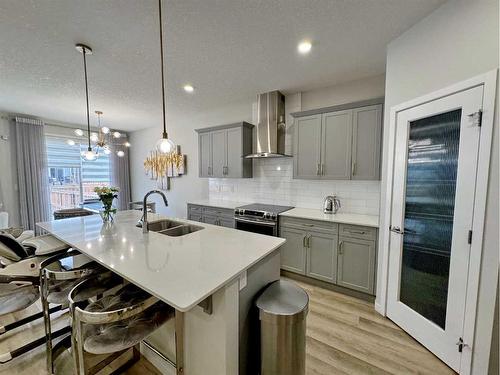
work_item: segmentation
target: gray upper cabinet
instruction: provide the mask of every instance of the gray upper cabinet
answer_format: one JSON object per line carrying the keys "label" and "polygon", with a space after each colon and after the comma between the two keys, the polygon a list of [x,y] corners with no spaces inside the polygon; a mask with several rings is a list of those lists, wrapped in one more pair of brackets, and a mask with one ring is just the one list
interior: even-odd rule
{"label": "gray upper cabinet", "polygon": [[242,156],[244,153],[242,149],[242,128],[238,127],[237,128],[227,129],[226,134],[227,139],[226,142],[227,147],[226,152],[226,177],[235,178],[243,176],[243,165],[246,159],[242,163]]}
{"label": "gray upper cabinet", "polygon": [[361,180],[376,180],[380,179],[380,162],[381,144],[382,122],[382,105],[376,105],[355,109],[353,111],[352,153],[352,179]]}
{"label": "gray upper cabinet", "polygon": [[380,162],[382,119],[382,104],[370,105],[371,106],[345,108],[347,106],[338,106],[344,108],[324,113],[315,113],[307,115],[295,114],[294,127],[294,178],[303,179],[337,179],[378,180],[380,176]]}
{"label": "gray upper cabinet", "polygon": [[350,179],[351,157],[351,145],[352,123],[352,111],[348,110],[324,114],[322,118],[322,142],[321,146],[322,162],[320,170],[321,177],[327,179]]}
{"label": "gray upper cabinet", "polygon": [[294,161],[294,175],[296,178],[309,179],[315,179],[319,178],[319,170],[321,162],[321,150],[319,146],[321,142],[321,115],[315,115],[295,119],[295,134],[294,138],[295,142]]}
{"label": "gray upper cabinet", "polygon": [[212,148],[211,133],[200,133],[199,136],[199,177],[210,177],[212,173]]}
{"label": "gray upper cabinet", "polygon": [[199,141],[199,164],[200,168],[199,173],[199,177],[210,177],[247,178],[252,177],[253,173],[252,168],[252,160],[243,157],[252,153],[252,131],[253,125],[245,122],[231,124],[201,129],[197,129]]}
{"label": "gray upper cabinet", "polygon": [[212,163],[213,171],[212,176],[223,176],[225,173],[225,168],[227,160],[227,139],[226,130],[220,130],[211,132]]}

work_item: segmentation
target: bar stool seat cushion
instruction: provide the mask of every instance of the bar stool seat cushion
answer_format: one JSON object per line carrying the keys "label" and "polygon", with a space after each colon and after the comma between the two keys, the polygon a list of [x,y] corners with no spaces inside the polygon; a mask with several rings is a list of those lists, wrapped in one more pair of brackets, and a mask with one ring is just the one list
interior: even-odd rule
{"label": "bar stool seat cushion", "polygon": [[22,310],[28,307],[38,300],[39,296],[39,292],[38,287],[31,285],[21,285],[21,286],[13,284],[0,284],[0,315],[2,315]]}
{"label": "bar stool seat cushion", "polygon": [[[68,302],[68,296],[71,290],[83,280],[80,277],[75,279],[61,280],[52,281],[49,287],[49,292],[47,296],[47,302],[54,304],[66,305]],[[98,272],[105,272],[104,268],[98,264],[92,261],[79,267],[67,269],[64,265],[62,260],[50,265],[50,269],[53,271],[58,271],[62,272],[69,271],[76,271],[84,269],[86,277],[87,277]]]}
{"label": "bar stool seat cushion", "polygon": [[[161,302],[160,301],[133,317],[128,319],[102,325],[86,325],[84,335],[84,350],[89,353],[96,354],[107,354],[116,352],[127,349],[134,346],[148,336],[160,326],[174,316],[174,309],[171,307]],[[95,302],[88,305],[85,310],[91,312],[109,312],[127,308],[142,302],[151,297],[148,293],[144,291],[132,284],[130,284],[119,290],[115,295],[106,296]]]}

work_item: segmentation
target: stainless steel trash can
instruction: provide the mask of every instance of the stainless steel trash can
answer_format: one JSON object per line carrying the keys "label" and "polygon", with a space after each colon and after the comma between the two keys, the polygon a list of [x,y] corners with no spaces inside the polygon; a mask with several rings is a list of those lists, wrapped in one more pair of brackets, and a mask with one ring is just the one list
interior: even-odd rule
{"label": "stainless steel trash can", "polygon": [[305,375],[305,345],[306,321],[309,299],[307,293],[295,284],[284,280],[279,280],[269,285],[256,301],[259,312],[261,338],[260,342],[261,364],[261,375]]}

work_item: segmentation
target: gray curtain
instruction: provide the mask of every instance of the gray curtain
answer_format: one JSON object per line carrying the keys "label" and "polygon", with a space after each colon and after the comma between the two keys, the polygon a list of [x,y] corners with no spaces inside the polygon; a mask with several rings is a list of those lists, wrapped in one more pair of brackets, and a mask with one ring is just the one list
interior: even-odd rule
{"label": "gray curtain", "polygon": [[[117,145],[113,147],[113,151],[110,155],[110,161],[112,180],[112,186],[115,186],[119,188],[118,198],[115,204],[115,207],[120,210],[128,210],[128,205],[131,200],[130,175],[129,162],[129,154],[130,150],[126,146]],[[118,157],[115,152],[119,150],[124,151],[125,155],[122,157]],[[120,139],[125,142],[127,139]]]}
{"label": "gray curtain", "polygon": [[50,205],[48,179],[47,158],[43,122],[39,120],[19,117],[16,117],[15,121],[17,166],[20,204],[20,214],[21,224],[24,229],[30,229],[34,230],[36,226],[36,222],[46,221],[50,219]]}

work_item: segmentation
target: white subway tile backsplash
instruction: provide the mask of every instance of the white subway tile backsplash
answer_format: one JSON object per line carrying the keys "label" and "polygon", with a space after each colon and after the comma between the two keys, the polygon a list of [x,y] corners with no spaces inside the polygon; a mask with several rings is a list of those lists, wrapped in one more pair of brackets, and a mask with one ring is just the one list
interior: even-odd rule
{"label": "white subway tile backsplash", "polygon": [[380,181],[347,181],[337,180],[333,181],[299,180],[293,179],[293,158],[279,158],[275,159],[254,159],[254,179],[209,179],[209,196],[212,198],[232,201],[255,202],[310,208],[322,208],[324,197],[328,195],[336,195],[340,198],[342,207],[340,212],[361,214],[378,215],[379,207]]}

